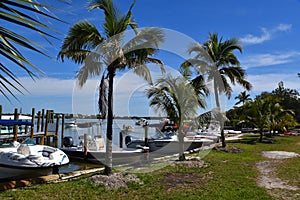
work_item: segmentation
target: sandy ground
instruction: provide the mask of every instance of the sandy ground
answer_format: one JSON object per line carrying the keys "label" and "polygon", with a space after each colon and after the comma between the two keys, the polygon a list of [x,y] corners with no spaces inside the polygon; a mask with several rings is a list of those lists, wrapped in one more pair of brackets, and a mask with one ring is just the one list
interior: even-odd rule
{"label": "sandy ground", "polygon": [[295,191],[300,189],[296,186],[290,185],[286,181],[281,179],[277,177],[275,173],[276,169],[279,165],[283,164],[283,159],[286,159],[299,156],[299,154],[293,152],[277,151],[265,151],[261,153],[264,157],[272,159],[273,160],[262,161],[257,163],[256,166],[259,172],[260,172],[260,176],[257,178],[257,182],[259,186],[266,188],[269,194],[274,197],[280,199],[300,199],[300,195],[299,193],[293,194],[295,193],[290,193],[290,191]]}

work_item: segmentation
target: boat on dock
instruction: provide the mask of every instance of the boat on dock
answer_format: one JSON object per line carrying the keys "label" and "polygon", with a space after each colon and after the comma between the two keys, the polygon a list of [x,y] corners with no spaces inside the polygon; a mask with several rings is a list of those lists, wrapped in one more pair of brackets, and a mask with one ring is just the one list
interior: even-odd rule
{"label": "boat on dock", "polygon": [[147,119],[143,118],[141,118],[135,122],[135,125],[140,126],[144,126],[149,125],[149,121],[148,123]]}
{"label": "boat on dock", "polygon": [[[148,145],[150,153],[151,154],[169,155],[178,153],[179,151],[179,141],[177,136],[175,132],[171,131],[172,132],[164,133],[160,133],[156,135],[157,136],[149,139],[148,140]],[[184,151],[189,151],[200,148],[205,145],[213,143],[214,141],[210,139],[204,138],[194,138],[184,137]],[[129,135],[125,137],[125,143],[128,148],[137,148],[141,146],[145,146],[145,140],[143,139],[134,139],[130,136]]]}
{"label": "boat on dock", "polygon": [[[18,120],[31,121],[32,119],[32,117],[27,115],[18,114]],[[13,115],[1,115],[1,119],[6,120],[13,120],[15,116]]]}
{"label": "boat on dock", "polygon": [[187,132],[186,137],[186,138],[194,140],[201,139],[207,139],[211,140],[215,143],[218,143],[220,139],[220,134],[206,131],[196,131],[194,132]]}
{"label": "boat on dock", "polygon": [[98,122],[77,122],[76,120],[72,120],[72,121],[65,122],[65,128],[89,128],[93,126],[100,125],[101,125],[101,123],[97,121]]}
{"label": "boat on dock", "polygon": [[2,144],[0,147],[0,179],[7,179],[17,177],[30,177],[43,175],[47,175],[51,173],[58,173],[60,167],[69,163],[69,159],[67,155],[62,151],[60,149],[49,146],[43,145],[36,145],[32,139],[28,138],[24,140],[24,142],[20,143],[16,141],[6,144]]}
{"label": "boat on dock", "polygon": [[18,126],[17,130],[16,128],[16,133],[18,134],[22,134],[30,132],[31,127],[32,129],[33,124],[30,120],[29,122],[28,119],[18,119],[16,120],[8,119],[8,117],[4,118],[6,119],[0,119],[0,128],[1,126],[0,133],[0,140],[12,138],[11,137],[14,133],[14,126]]}
{"label": "boat on dock", "polygon": [[76,120],[71,120],[73,121],[65,122],[65,128],[77,128],[77,124]]}
{"label": "boat on dock", "polygon": [[[79,145],[73,145],[73,137],[65,137],[63,143],[64,147],[60,149],[68,155],[70,159],[83,160],[94,163],[106,165],[105,159],[106,149],[104,143],[103,137],[96,136],[92,138],[87,136],[84,139],[84,135],[83,137],[79,137],[80,141]],[[112,160],[114,165],[122,165],[131,164],[139,161],[141,157],[143,152],[148,149],[143,147],[135,148],[126,148],[114,147],[112,151]]]}

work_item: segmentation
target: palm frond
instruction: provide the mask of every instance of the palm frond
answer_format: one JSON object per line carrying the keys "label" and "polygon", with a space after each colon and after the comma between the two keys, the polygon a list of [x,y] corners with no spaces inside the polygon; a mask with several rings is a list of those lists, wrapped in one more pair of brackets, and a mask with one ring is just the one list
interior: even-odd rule
{"label": "palm frond", "polygon": [[[1,10],[0,14],[0,18],[6,22],[12,24],[18,31],[20,28],[36,33],[50,43],[51,43],[48,38],[58,39],[51,33],[56,31],[45,23],[38,17],[44,17],[45,19],[49,19],[61,22],[64,22],[48,11],[50,10],[54,10],[54,7],[32,1],[19,0],[19,1],[6,0],[0,2],[0,6]],[[45,49],[40,45],[30,38],[25,37],[18,32],[4,27],[6,24],[0,28],[0,52],[2,56],[14,65],[23,69],[32,79],[45,74],[40,70],[26,58],[21,51],[19,51],[20,47],[42,55],[48,57],[49,57],[44,51]],[[0,78],[2,81],[1,93],[5,95],[6,91],[16,99],[15,92],[23,94],[22,89],[28,92],[16,78],[13,71],[9,70],[9,67],[5,66],[3,62],[1,62],[1,69],[5,75]],[[11,79],[7,80],[5,76],[7,76]],[[8,97],[8,94],[3,96]]]}
{"label": "palm frond", "polygon": [[63,61],[64,61],[64,57],[71,59],[76,63],[81,64],[89,53],[91,51],[99,45],[103,40],[102,36],[100,34],[95,26],[87,21],[80,21],[71,27],[67,36],[64,40],[61,50],[58,55],[58,59],[59,58]]}
{"label": "palm frond", "polygon": [[92,52],[88,54],[88,55],[84,60],[83,64],[79,70],[76,75],[76,77],[78,81],[78,84],[81,88],[83,86],[89,77],[93,77],[101,75],[105,69],[103,66],[103,62],[99,59],[99,54],[97,54],[93,52]]}
{"label": "palm frond", "polygon": [[156,84],[149,89],[146,90],[147,96],[150,100],[150,106],[165,112],[169,118],[179,125],[185,120],[194,118],[197,112],[197,108],[199,107],[199,103],[200,99],[194,90],[194,88],[187,82],[185,78],[181,77],[174,77],[168,76],[157,80]]}
{"label": "palm frond", "polygon": [[121,11],[115,6],[111,0],[94,0],[90,1],[89,6],[90,10],[92,10],[96,8],[102,9],[104,12],[105,20],[103,25],[105,32],[105,33],[108,37],[112,37],[118,34],[122,34],[127,28],[129,24],[133,27],[135,27],[134,23],[131,23],[131,18],[132,16],[131,11],[135,3],[135,1],[132,3],[129,9],[126,14],[121,13]]}
{"label": "palm frond", "polygon": [[150,84],[154,84],[152,82],[152,80],[151,76],[150,71],[146,65],[144,64],[138,64],[140,65],[136,65],[136,67],[131,68],[134,73],[140,77],[141,77],[145,80]]}

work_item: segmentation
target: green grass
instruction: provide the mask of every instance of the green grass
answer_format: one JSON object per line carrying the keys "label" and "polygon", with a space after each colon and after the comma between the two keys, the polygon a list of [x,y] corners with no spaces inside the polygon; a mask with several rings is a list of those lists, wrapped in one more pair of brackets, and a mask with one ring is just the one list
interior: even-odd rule
{"label": "green grass", "polygon": [[[188,199],[215,200],[252,199],[266,200],[276,198],[271,197],[264,188],[257,186],[256,179],[259,175],[255,165],[257,162],[268,159],[261,157],[261,151],[276,150],[292,151],[300,154],[300,137],[276,137],[276,141],[272,144],[262,143],[248,144],[250,143],[228,143],[228,145],[243,148],[243,153],[231,153],[212,151],[206,156],[203,159],[207,166],[202,168],[192,167],[178,167],[168,166],[152,172],[144,173],[134,173],[143,181],[142,185],[131,183],[128,188],[114,189],[106,189],[102,186],[96,186],[91,182],[87,180],[85,175],[79,179],[61,183],[43,184],[21,189],[4,191],[0,193],[0,199],[53,199],[57,200],[64,199]],[[300,187],[300,163],[299,158],[283,159],[283,164],[277,168],[277,176],[282,179],[287,180],[289,184]],[[186,184],[175,187],[164,182],[165,178],[172,173],[178,176],[192,174],[185,180],[181,180]],[[300,191],[295,191],[295,193],[300,193]]]}

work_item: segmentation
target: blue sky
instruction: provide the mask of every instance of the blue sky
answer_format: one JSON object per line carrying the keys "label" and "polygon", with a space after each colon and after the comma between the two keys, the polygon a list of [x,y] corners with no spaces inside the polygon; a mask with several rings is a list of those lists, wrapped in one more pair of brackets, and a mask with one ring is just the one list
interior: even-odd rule
{"label": "blue sky", "polygon": [[[299,71],[300,51],[299,39],[300,31],[300,0],[275,0],[271,1],[265,0],[247,0],[243,1],[233,0],[191,0],[187,1],[137,0],[136,4],[133,9],[133,16],[140,27],[160,27],[168,31],[170,40],[166,49],[171,51],[163,51],[158,54],[157,58],[161,59],[166,64],[168,71],[175,73],[183,60],[181,52],[186,52],[189,41],[205,42],[208,38],[208,33],[216,32],[225,39],[235,37],[241,40],[243,47],[243,53],[235,52],[248,75],[246,79],[254,85],[250,93],[252,97],[264,91],[271,91],[276,88],[279,81],[283,81],[285,87],[300,90],[300,78],[296,77]],[[73,0],[70,5],[56,3],[52,4],[66,12],[55,12],[56,16],[68,23],[51,22],[53,27],[61,33],[56,35],[59,40],[51,40],[52,44],[26,31],[19,31],[32,38],[47,49],[47,53],[53,57],[51,59],[26,51],[25,55],[46,74],[35,81],[27,77],[25,72],[18,69],[13,69],[29,92],[24,95],[17,95],[21,103],[13,100],[11,104],[1,97],[1,103],[3,107],[3,112],[13,112],[13,109],[22,107],[23,113],[31,113],[31,108],[42,109],[53,109],[57,112],[72,113],[87,113],[96,114],[97,80],[91,80],[80,90],[76,85],[75,74],[80,67],[67,60],[63,63],[56,60],[64,36],[72,25],[80,20],[87,20],[93,23],[101,30],[101,24],[103,20],[103,12],[96,10],[88,12],[86,6],[86,0]],[[154,113],[148,107],[148,102],[143,93],[146,83],[129,73],[123,73],[116,76],[115,105],[114,111],[116,115],[150,115]],[[230,109],[235,102],[234,97],[244,89],[236,85],[231,100],[224,100],[225,109]],[[126,11],[132,1],[126,0],[114,0],[121,10]],[[213,100],[208,99],[209,106]],[[154,76],[159,73],[153,70]]]}

